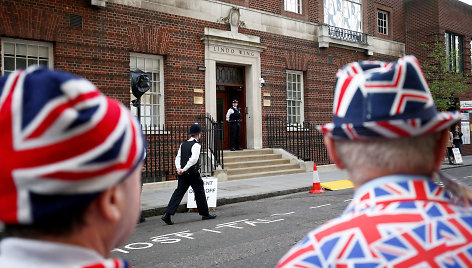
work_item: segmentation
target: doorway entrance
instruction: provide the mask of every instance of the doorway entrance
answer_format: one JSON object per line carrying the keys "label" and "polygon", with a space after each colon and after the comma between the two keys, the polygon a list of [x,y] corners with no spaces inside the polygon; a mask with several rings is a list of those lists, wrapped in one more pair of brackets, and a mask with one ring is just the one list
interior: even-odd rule
{"label": "doorway entrance", "polygon": [[240,146],[243,148],[247,148],[246,139],[246,111],[245,90],[244,67],[240,66],[216,65],[216,95],[217,121],[222,122],[224,127],[223,142],[223,149],[229,149],[230,145],[230,137],[229,124],[226,120],[226,114],[232,105],[232,101],[236,98],[242,115],[240,139]]}

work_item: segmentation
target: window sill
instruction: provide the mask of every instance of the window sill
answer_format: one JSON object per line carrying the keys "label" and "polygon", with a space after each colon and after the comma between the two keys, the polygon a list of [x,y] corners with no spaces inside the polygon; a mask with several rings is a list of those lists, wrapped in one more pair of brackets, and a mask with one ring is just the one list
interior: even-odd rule
{"label": "window sill", "polygon": [[302,126],[287,126],[287,131],[290,132],[296,132],[305,131],[309,131],[311,130]]}

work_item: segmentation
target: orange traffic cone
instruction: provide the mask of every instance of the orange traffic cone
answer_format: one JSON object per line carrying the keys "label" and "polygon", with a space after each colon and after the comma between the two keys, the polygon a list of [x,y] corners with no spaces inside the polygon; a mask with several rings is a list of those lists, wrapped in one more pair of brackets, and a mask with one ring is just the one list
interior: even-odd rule
{"label": "orange traffic cone", "polygon": [[320,182],[316,165],[316,163],[314,163],[313,172],[313,186],[311,191],[308,192],[311,193],[322,193],[326,192],[321,188]]}

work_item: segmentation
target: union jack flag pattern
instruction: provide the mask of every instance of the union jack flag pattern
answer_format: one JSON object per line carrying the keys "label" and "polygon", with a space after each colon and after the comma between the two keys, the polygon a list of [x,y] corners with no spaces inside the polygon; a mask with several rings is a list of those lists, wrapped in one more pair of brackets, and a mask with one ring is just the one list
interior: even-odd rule
{"label": "union jack flag pattern", "polygon": [[367,61],[350,63],[338,71],[334,97],[333,114],[333,122],[317,127],[323,133],[335,138],[357,140],[376,138],[391,138],[416,136],[434,132],[444,129],[460,119],[459,112],[437,112],[428,86],[417,59],[413,56],[405,56],[397,61],[389,63],[377,61]]}
{"label": "union jack flag pattern", "polygon": [[131,268],[131,266],[123,259],[115,258],[113,259],[109,259],[105,261],[88,265],[82,266],[76,268]]}
{"label": "union jack flag pattern", "polygon": [[28,224],[61,211],[71,210],[78,204],[82,204],[94,196],[125,178],[143,159],[145,146],[140,127],[138,123],[125,106],[99,92],[91,82],[64,72],[53,71],[36,66],[14,72],[0,79],[0,164],[0,221],[12,224]]}
{"label": "union jack flag pattern", "polygon": [[454,204],[445,190],[429,180],[416,178],[390,182],[371,187],[357,193],[343,215],[312,231],[280,260],[277,267],[472,267],[472,211],[459,204]]}

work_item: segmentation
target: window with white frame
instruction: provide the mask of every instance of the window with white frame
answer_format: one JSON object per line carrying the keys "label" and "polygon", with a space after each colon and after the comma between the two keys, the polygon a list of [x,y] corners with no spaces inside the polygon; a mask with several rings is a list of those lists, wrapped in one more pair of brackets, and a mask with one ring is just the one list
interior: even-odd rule
{"label": "window with white frame", "polygon": [[46,66],[52,69],[53,67],[53,47],[52,43],[7,38],[2,38],[1,43],[2,48],[1,52],[2,62],[2,75],[12,72],[18,69],[22,69],[32,65],[36,65],[38,64]]}
{"label": "window with white frame", "polygon": [[[163,56],[135,53],[130,53],[130,72],[138,69],[151,75],[151,88],[141,97],[140,112],[140,120],[145,129],[156,128],[156,127],[161,128],[164,124],[164,97],[163,60]],[[134,115],[137,115],[137,107],[131,106],[131,110]],[[131,100],[135,99],[131,92],[131,88],[130,87]]]}
{"label": "window with white frame", "polygon": [[302,0],[284,0],[284,5],[285,11],[293,12],[296,13],[301,14],[302,12]]}
{"label": "window with white frame", "polygon": [[388,12],[381,10],[377,10],[377,20],[378,32],[379,34],[388,35]]}
{"label": "window with white frame", "polygon": [[287,71],[287,120],[288,124],[298,124],[302,123],[304,119],[304,115],[303,110],[304,112],[303,101],[303,73],[299,71]]}
{"label": "window with white frame", "polygon": [[324,22],[329,25],[358,32],[362,32],[362,0],[324,0]]}
{"label": "window with white frame", "polygon": [[462,36],[457,35],[453,33],[447,32],[445,34],[445,42],[447,61],[448,63],[447,68],[449,71],[453,71],[459,73],[463,72],[463,62],[462,57],[463,53]]}

